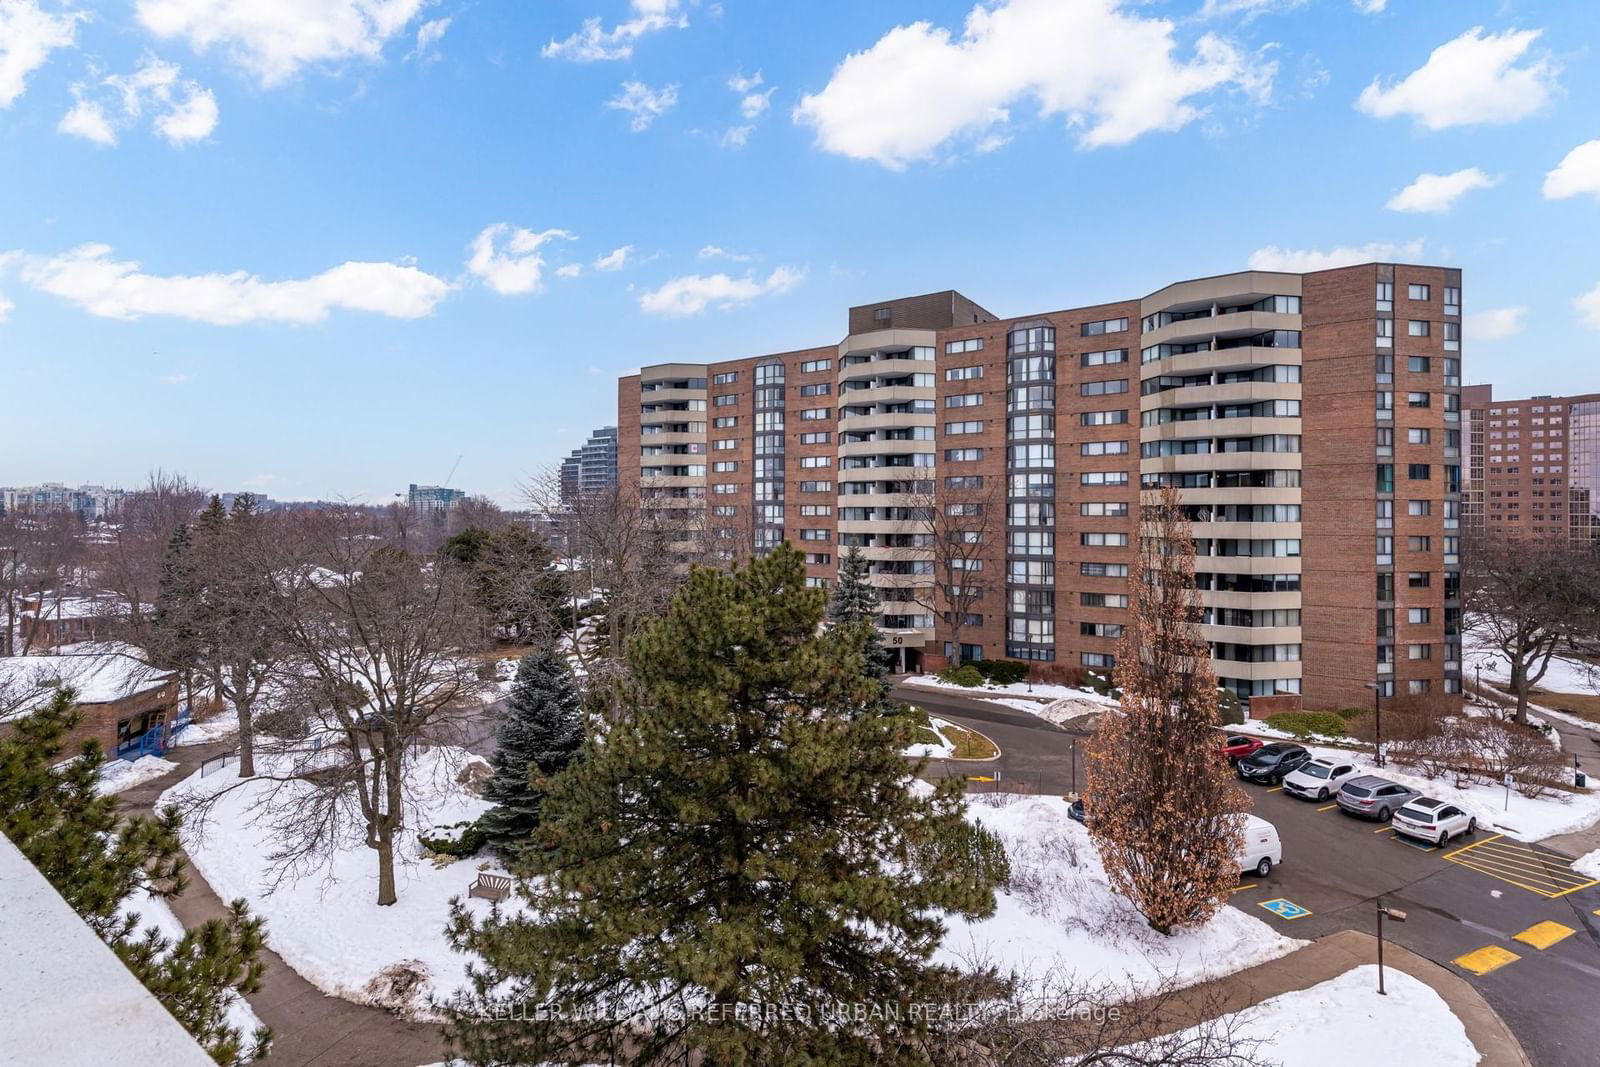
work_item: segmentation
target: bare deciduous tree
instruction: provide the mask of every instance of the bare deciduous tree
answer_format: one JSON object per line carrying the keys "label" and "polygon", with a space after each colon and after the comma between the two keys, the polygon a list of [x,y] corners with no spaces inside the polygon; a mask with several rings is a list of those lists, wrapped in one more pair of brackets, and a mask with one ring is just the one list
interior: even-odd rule
{"label": "bare deciduous tree", "polygon": [[1178,926],[1205,921],[1223,906],[1238,877],[1236,856],[1242,830],[1240,815],[1249,805],[1217,755],[1217,688],[1208,644],[1200,629],[1202,610],[1195,584],[1195,544],[1176,489],[1169,486],[1154,500],[1146,493],[1138,549],[1129,582],[1130,620],[1119,643],[1115,674],[1122,692],[1120,713],[1104,715],[1088,752],[1086,798],[1088,822],[1113,885],[1133,902],[1154,929],[1167,934]]}
{"label": "bare deciduous tree", "polygon": [[[1003,547],[996,545],[1007,529],[1003,481],[973,475],[949,477],[942,492],[919,494],[913,508],[930,542],[933,582],[902,585],[913,601],[941,618],[949,647],[949,666],[958,667],[963,663],[962,637],[972,615],[984,612],[1003,613],[1004,576],[996,568],[1003,565]],[[1028,506],[1049,508],[1053,525],[1053,502],[1039,502]]]}
{"label": "bare deciduous tree", "polygon": [[172,536],[181,525],[192,522],[208,499],[206,493],[182,475],[159,470],[152,472],[144,488],[126,494],[116,522],[110,526],[105,542],[100,546],[97,570],[99,583],[118,594],[123,602],[120,623],[123,637],[144,649],[150,646],[149,608],[155,601],[161,570]]}

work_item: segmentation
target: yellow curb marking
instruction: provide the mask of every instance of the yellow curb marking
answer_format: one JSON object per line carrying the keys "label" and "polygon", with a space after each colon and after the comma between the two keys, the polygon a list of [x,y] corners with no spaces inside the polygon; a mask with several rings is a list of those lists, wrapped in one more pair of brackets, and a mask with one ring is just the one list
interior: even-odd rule
{"label": "yellow curb marking", "polygon": [[1229,893],[1234,893],[1259,888],[1260,883],[1245,883],[1232,888]]}
{"label": "yellow curb marking", "polygon": [[1315,809],[1320,812],[1331,810],[1340,806],[1336,802]]}
{"label": "yellow curb marking", "polygon": [[1465,970],[1479,976],[1485,975],[1519,959],[1518,955],[1498,946],[1489,945],[1456,958],[1453,962]]}
{"label": "yellow curb marking", "polygon": [[1392,827],[1385,826],[1373,831],[1374,834],[1379,834],[1387,832],[1394,832]]}
{"label": "yellow curb marking", "polygon": [[1540,950],[1544,950],[1577,932],[1575,929],[1554,921],[1547,920],[1539,923],[1513,936],[1513,940],[1529,945]]}
{"label": "yellow curb marking", "polygon": [[992,782],[996,780],[991,776],[967,776],[967,781],[984,782]]}
{"label": "yellow curb marking", "polygon": [[1270,788],[1265,792],[1271,793],[1278,792],[1282,790],[1284,786],[1279,786]]}

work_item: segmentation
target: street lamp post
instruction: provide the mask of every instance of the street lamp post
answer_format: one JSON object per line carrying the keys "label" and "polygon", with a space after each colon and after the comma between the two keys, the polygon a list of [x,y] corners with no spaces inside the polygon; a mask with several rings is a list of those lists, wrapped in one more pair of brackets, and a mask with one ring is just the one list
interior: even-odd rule
{"label": "street lamp post", "polygon": [[1383,951],[1384,945],[1383,924],[1385,917],[1397,922],[1405,922],[1408,914],[1402,910],[1386,907],[1381,897],[1377,899],[1377,955],[1378,977],[1378,994],[1387,996],[1384,981],[1384,968]]}
{"label": "street lamp post", "polygon": [[1477,702],[1481,704],[1486,703],[1482,693],[1481,670],[1481,662],[1475,665],[1476,685]]}
{"label": "street lamp post", "polygon": [[1375,762],[1378,767],[1384,767],[1385,763],[1382,745],[1381,724],[1381,700],[1382,684],[1379,682],[1367,683],[1367,687],[1373,690],[1374,694],[1375,734]]}

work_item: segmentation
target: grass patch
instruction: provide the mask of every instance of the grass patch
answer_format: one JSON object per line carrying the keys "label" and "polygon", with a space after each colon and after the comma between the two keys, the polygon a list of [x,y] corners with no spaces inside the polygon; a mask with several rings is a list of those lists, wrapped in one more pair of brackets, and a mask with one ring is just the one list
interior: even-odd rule
{"label": "grass patch", "polygon": [[[988,737],[942,718],[940,732],[953,749],[952,758],[967,760],[986,760],[999,756],[999,749]],[[914,732],[914,743],[937,745],[941,744],[940,736],[931,727],[929,714],[921,708],[913,708],[917,717]]]}
{"label": "grass patch", "polygon": [[1553,693],[1534,686],[1530,691],[1531,702],[1576,716],[1591,722],[1600,724],[1600,695],[1584,694]]}

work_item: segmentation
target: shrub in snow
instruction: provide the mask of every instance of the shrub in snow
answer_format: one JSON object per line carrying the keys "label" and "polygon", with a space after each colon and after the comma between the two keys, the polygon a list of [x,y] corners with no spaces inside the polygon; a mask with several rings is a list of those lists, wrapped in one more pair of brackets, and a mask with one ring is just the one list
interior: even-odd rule
{"label": "shrub in snow", "polygon": [[1334,712],[1322,711],[1281,712],[1268,717],[1266,722],[1269,727],[1287,732],[1298,738],[1308,738],[1316,736],[1339,737],[1347,733],[1346,720]]}
{"label": "shrub in snow", "polygon": [[421,961],[413,959],[396,962],[386,967],[369,981],[364,990],[371,1003],[383,1008],[400,1017],[410,1017],[421,1007],[428,984],[429,970]]}

